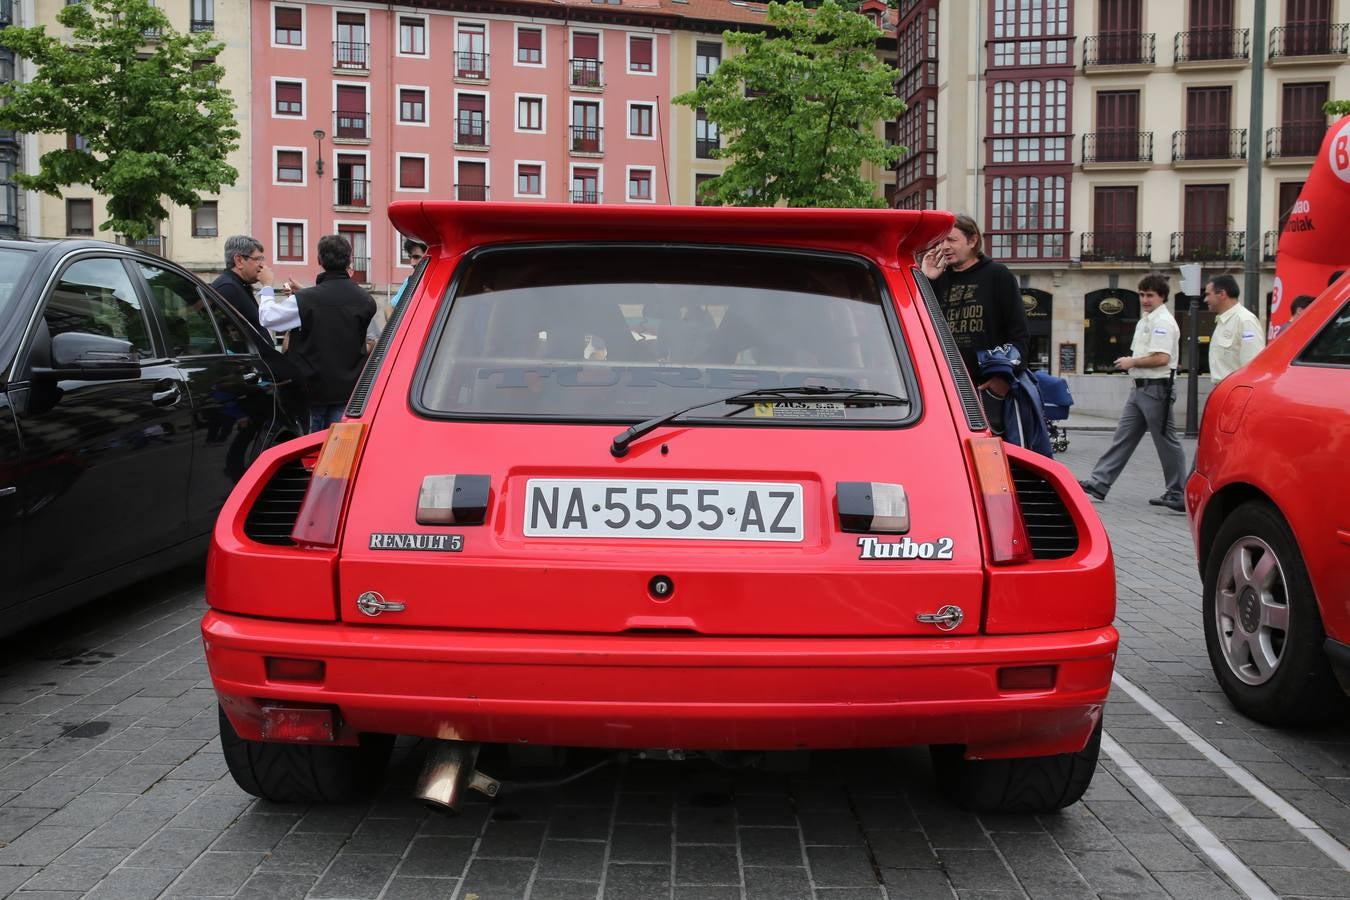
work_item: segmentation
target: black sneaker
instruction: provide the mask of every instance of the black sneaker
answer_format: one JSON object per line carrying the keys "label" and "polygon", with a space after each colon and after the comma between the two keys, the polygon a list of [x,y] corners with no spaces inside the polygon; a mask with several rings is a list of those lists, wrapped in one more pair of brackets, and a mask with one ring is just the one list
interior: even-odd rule
{"label": "black sneaker", "polygon": [[1099,489],[1093,482],[1085,480],[1080,480],[1079,483],[1081,488],[1091,497],[1099,501],[1105,501],[1107,495]]}
{"label": "black sneaker", "polygon": [[1150,505],[1166,507],[1175,511],[1182,512],[1186,511],[1184,500],[1181,496],[1165,494],[1159,497],[1152,498],[1148,501]]}

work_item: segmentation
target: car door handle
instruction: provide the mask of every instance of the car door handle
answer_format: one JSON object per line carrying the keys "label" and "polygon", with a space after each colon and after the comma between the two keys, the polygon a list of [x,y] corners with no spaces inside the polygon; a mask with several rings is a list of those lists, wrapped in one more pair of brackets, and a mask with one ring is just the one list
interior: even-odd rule
{"label": "car door handle", "polygon": [[250,385],[257,384],[261,378],[261,373],[253,368],[244,372],[241,377],[243,382]]}
{"label": "car door handle", "polygon": [[177,384],[173,384],[165,389],[156,391],[151,394],[152,403],[156,406],[161,407],[167,407],[175,405],[183,396],[180,388]]}

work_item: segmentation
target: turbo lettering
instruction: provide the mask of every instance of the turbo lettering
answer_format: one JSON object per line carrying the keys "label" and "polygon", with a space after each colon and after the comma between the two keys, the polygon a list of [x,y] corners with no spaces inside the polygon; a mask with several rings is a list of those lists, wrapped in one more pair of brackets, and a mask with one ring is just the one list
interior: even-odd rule
{"label": "turbo lettering", "polygon": [[915,541],[906,536],[898,540],[886,541],[870,536],[858,537],[859,555],[860,560],[920,559],[945,560],[953,560],[954,540],[948,537],[939,538],[934,541]]}

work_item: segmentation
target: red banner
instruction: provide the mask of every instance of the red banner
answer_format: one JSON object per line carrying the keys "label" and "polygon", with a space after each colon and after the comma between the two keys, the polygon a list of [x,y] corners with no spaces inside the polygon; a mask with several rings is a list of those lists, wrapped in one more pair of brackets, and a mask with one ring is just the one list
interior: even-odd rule
{"label": "red banner", "polygon": [[1276,272],[1269,314],[1270,337],[1274,337],[1289,318],[1289,304],[1300,295],[1319,296],[1328,287],[1328,280],[1335,272],[1350,269],[1350,244],[1341,230],[1350,211],[1350,116],[1345,116],[1330,127],[1298,199],[1289,214],[1279,238],[1276,260]]}

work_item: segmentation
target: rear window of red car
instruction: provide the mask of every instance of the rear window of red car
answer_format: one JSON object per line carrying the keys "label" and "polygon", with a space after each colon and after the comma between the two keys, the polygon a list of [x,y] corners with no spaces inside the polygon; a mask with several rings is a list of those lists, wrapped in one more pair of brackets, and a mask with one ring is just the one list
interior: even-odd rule
{"label": "rear window of red car", "polygon": [[[480,418],[638,420],[704,401],[714,404],[694,415],[712,418],[734,416],[736,422],[792,420],[795,424],[899,424],[918,415],[913,386],[893,315],[887,315],[880,272],[861,259],[833,254],[638,245],[503,248],[482,251],[464,260],[453,282],[413,396],[422,413]],[[735,392],[800,385],[881,391],[901,397],[906,402],[886,405],[780,403],[737,409],[715,404]]]}

